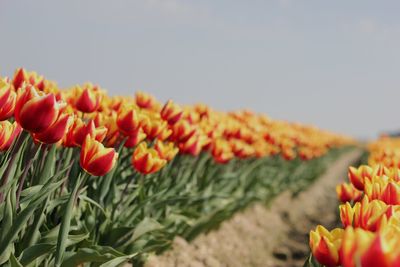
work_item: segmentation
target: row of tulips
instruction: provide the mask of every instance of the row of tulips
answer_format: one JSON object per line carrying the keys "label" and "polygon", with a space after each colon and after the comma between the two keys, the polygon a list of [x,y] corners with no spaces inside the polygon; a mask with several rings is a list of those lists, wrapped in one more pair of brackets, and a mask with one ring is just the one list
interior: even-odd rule
{"label": "row of tulips", "polygon": [[[329,267],[333,266],[356,267],[387,267],[400,266],[400,155],[400,138],[381,137],[378,141],[371,143],[369,149],[368,165],[362,165],[357,168],[350,167],[348,173],[349,182],[337,186],[336,190],[339,199],[342,203],[339,208],[342,227],[329,231],[322,226],[318,226],[315,230],[310,232],[310,244],[314,258],[321,264]],[[308,263],[312,265],[312,258]]]}
{"label": "row of tulips", "polygon": [[211,229],[249,203],[256,200],[266,201],[285,189],[300,190],[315,178],[329,161],[344,147],[354,142],[350,139],[307,126],[279,121],[247,111],[225,113],[215,111],[204,105],[180,106],[170,100],[163,105],[149,94],[138,91],[134,97],[110,97],[99,86],[88,83],[61,90],[57,84],[33,72],[17,69],[13,78],[0,78],[0,263],[9,266],[116,266],[128,260],[139,265],[149,253],[159,252],[167,248],[176,234],[191,239],[200,233]]}

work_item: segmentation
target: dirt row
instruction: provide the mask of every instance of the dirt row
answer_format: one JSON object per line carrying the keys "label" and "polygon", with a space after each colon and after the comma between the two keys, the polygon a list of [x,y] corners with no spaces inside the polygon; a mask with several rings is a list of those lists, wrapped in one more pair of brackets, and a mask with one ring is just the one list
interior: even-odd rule
{"label": "dirt row", "polygon": [[174,240],[173,249],[159,256],[151,256],[145,267],[287,267],[302,266],[309,252],[308,243],[308,232],[318,224],[333,227],[337,222],[337,215],[338,209],[335,191],[335,186],[346,177],[347,168],[359,158],[361,152],[354,150],[343,155],[312,185],[305,191],[293,198],[289,192],[285,192],[278,197],[267,207],[260,204],[254,204],[241,213],[235,215],[231,220],[224,222],[218,230],[200,236],[190,244],[183,239],[178,237]]}

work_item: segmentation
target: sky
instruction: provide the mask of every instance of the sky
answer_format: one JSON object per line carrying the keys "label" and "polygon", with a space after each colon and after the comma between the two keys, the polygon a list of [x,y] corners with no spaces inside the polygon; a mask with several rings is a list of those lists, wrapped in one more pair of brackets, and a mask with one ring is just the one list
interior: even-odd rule
{"label": "sky", "polygon": [[133,95],[137,89],[149,92],[162,101],[172,99],[181,104],[205,103],[218,110],[236,110],[245,108],[266,114],[273,118],[312,124],[322,128],[363,138],[374,138],[380,131],[400,129],[400,15],[400,1],[344,0],[331,1],[271,0],[108,0],[35,0],[0,0],[0,76],[11,76],[17,67],[34,70],[64,87],[91,81],[105,88],[111,95]]}

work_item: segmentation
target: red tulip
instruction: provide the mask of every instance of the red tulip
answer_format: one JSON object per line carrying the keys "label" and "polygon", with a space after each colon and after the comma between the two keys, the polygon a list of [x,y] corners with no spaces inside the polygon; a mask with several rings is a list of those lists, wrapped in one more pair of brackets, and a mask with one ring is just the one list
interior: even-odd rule
{"label": "red tulip", "polygon": [[115,166],[118,155],[113,148],[105,148],[101,143],[97,141],[89,135],[87,135],[83,144],[80,156],[80,164],[83,169],[88,173],[94,176],[103,176],[106,174]]}

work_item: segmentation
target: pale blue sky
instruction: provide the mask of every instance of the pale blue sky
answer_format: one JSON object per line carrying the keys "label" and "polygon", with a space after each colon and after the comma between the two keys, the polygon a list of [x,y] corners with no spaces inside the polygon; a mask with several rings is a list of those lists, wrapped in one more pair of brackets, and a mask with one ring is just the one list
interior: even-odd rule
{"label": "pale blue sky", "polygon": [[149,91],[162,100],[171,98],[181,103],[204,102],[220,110],[248,108],[265,113],[275,118],[311,123],[324,128],[361,137],[373,137],[378,131],[400,128],[400,74],[400,30],[400,1],[372,1],[366,0],[350,1],[250,0],[244,1],[224,0],[141,0],[69,0],[62,1],[48,0],[30,1],[0,0],[0,75],[11,75],[16,67],[23,66],[30,70],[35,70],[63,86],[68,86],[90,80],[108,89],[111,94],[132,94],[138,89]]}

